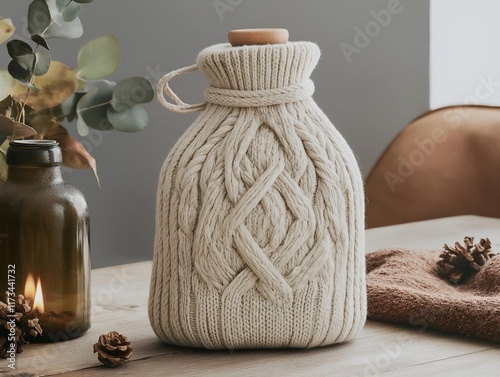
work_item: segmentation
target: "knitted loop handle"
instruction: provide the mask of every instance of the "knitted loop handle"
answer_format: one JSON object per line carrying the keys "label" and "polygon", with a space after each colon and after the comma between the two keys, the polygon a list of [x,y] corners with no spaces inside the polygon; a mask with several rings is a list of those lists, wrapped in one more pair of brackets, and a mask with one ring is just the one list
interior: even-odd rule
{"label": "knitted loop handle", "polygon": [[[157,93],[159,101],[164,107],[172,111],[180,113],[189,113],[194,112],[203,111],[206,106],[206,102],[195,104],[187,104],[182,101],[172,90],[168,84],[171,79],[182,74],[197,70],[198,68],[196,64],[190,66],[178,69],[171,72],[162,77],[159,82],[157,88]],[[175,104],[171,103],[166,99],[164,93],[171,99],[175,102]]]}
{"label": "knitted loop handle", "polygon": [[[241,90],[223,89],[209,86],[205,91],[205,102],[194,104],[186,104],[173,92],[168,83],[173,78],[182,74],[197,70],[198,66],[196,64],[170,72],[161,78],[158,84],[157,92],[160,103],[169,110],[180,113],[186,113],[203,111],[208,103],[232,107],[255,107],[276,105],[299,101],[311,97],[315,89],[313,82],[309,79],[301,83],[274,89],[255,90],[251,91],[247,90]],[[165,98],[165,94],[176,103],[174,105]]]}

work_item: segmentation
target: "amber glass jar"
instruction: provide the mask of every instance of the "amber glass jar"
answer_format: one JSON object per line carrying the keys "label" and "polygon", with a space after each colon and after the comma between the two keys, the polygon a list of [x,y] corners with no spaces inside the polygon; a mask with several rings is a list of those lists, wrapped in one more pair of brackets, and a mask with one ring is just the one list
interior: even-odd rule
{"label": "amber glass jar", "polygon": [[86,332],[90,326],[90,264],[88,207],[82,192],[63,181],[61,173],[62,154],[57,142],[46,140],[24,140],[11,142],[7,153],[8,179],[4,185],[0,187],[0,292],[5,292],[14,285],[16,294],[23,294],[30,302],[31,307],[40,311],[38,318],[44,333],[31,341],[59,341],[75,338]]}

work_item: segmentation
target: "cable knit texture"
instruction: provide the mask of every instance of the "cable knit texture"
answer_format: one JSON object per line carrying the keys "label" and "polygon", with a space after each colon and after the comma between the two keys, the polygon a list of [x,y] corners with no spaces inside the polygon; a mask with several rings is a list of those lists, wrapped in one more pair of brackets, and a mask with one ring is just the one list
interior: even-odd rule
{"label": "cable knit texture", "polygon": [[[294,42],[281,45],[231,47],[228,43],[208,47],[199,54],[196,65],[169,74],[159,84],[160,101],[171,110],[182,112],[204,110],[171,151],[161,171],[157,200],[156,237],[149,305],[150,322],[157,336],[165,342],[178,345],[210,348],[307,347],[322,346],[351,339],[364,325],[366,314],[366,297],[364,255],[364,199],[361,175],[353,154],[346,142],[311,98],[315,86],[309,78],[319,59],[320,49],[311,42]],[[168,81],[176,75],[199,68],[209,82],[204,103],[191,106],[182,102],[168,86]],[[164,92],[174,101],[170,103],[163,98]]]}

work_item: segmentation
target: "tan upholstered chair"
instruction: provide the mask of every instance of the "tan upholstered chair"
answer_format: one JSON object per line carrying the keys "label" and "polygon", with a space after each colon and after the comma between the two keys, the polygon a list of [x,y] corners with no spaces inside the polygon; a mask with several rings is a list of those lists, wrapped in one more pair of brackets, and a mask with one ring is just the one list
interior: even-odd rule
{"label": "tan upholstered chair", "polygon": [[451,106],[428,112],[412,122],[392,141],[373,168],[366,181],[367,211],[367,228],[449,216],[471,214],[500,218],[500,107],[476,106]]}

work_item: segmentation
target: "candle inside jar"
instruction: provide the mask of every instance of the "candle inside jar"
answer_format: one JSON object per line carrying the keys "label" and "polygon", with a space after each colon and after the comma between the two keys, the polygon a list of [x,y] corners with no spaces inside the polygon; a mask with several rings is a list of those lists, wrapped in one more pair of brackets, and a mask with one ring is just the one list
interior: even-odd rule
{"label": "candle inside jar", "polygon": [[[33,274],[28,274],[25,286],[24,296],[26,300],[30,300],[28,305],[31,307],[30,315],[34,318],[38,318],[38,322],[42,329],[37,336],[28,338],[30,342],[37,342],[58,341],[67,340],[82,334],[87,329],[79,326],[75,312],[64,310],[60,304],[60,300],[56,299],[49,294],[47,302],[48,307],[45,308],[42,285],[40,277],[38,277],[36,283]],[[56,303],[55,307],[52,306]]]}

